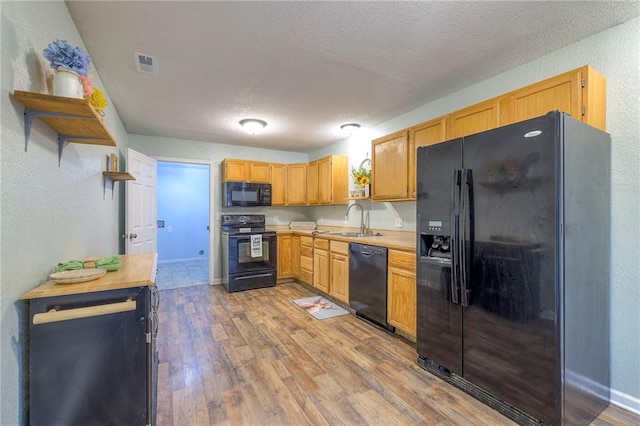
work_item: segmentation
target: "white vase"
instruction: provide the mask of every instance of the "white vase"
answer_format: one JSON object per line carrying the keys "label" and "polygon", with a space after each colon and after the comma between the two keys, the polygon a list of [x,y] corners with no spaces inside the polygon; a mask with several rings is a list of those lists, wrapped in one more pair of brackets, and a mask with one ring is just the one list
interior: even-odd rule
{"label": "white vase", "polygon": [[78,73],[70,70],[59,68],[56,72],[53,79],[53,95],[55,96],[84,99],[83,85]]}

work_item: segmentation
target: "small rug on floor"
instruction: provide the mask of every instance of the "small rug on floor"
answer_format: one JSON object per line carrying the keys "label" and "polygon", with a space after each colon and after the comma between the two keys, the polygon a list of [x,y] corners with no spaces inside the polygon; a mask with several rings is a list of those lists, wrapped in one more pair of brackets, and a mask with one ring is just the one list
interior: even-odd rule
{"label": "small rug on floor", "polygon": [[348,314],[348,311],[321,296],[315,296],[292,301],[297,305],[316,318],[320,320],[342,315]]}

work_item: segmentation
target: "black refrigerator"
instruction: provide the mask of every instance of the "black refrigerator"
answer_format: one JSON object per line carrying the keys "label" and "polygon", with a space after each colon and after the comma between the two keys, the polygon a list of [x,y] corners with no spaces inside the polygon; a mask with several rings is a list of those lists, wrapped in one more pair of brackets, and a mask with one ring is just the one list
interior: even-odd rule
{"label": "black refrigerator", "polygon": [[607,406],[610,396],[609,312],[610,230],[610,135],[580,122],[563,113],[553,111],[539,118],[417,149],[417,246],[418,266],[417,349],[419,366],[459,387],[521,424],[587,424]]}

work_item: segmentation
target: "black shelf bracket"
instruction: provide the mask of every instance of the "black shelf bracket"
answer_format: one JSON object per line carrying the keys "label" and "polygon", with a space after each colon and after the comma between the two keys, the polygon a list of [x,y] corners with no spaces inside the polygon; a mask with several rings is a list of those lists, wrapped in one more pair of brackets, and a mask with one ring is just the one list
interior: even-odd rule
{"label": "black shelf bracket", "polygon": [[[33,120],[34,118],[43,117],[57,117],[64,118],[85,119],[92,120],[96,118],[64,113],[44,111],[35,109],[25,108],[24,116],[25,122],[25,152],[27,151]],[[69,140],[99,140],[105,138],[97,137],[64,135],[58,134],[58,166],[60,166],[62,153],[65,143]]]}

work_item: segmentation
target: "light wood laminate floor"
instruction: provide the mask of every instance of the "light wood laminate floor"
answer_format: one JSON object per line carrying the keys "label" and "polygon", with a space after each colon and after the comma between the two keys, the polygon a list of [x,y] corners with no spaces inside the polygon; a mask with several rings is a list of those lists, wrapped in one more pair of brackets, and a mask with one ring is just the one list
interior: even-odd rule
{"label": "light wood laminate floor", "polygon": [[[307,288],[294,283],[286,283],[276,287],[228,294],[222,286],[192,286],[161,291],[159,346],[158,425],[409,425],[513,425],[511,421],[468,395],[418,367],[414,345],[374,327],[352,315],[346,315],[319,321],[291,302],[295,299],[314,295]],[[598,425],[639,425],[640,418],[611,405],[593,424]]]}

